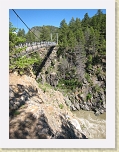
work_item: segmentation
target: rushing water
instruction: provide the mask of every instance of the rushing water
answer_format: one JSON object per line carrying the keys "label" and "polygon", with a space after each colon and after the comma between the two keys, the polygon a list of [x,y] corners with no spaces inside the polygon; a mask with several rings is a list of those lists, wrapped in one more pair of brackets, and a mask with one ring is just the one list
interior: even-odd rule
{"label": "rushing water", "polygon": [[88,138],[93,139],[105,139],[106,137],[106,113],[104,113],[98,116],[95,116],[93,111],[87,111],[82,110],[78,111],[74,111],[73,114],[75,114],[78,119],[80,125],[84,134],[87,135]]}

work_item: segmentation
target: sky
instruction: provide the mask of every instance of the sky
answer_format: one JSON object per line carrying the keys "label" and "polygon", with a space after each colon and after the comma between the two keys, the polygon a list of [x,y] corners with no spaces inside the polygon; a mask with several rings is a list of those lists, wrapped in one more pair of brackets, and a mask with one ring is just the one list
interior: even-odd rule
{"label": "sky", "polygon": [[[68,24],[73,16],[75,18],[73,19],[80,18],[81,20],[83,19],[85,14],[88,13],[89,17],[90,17],[94,16],[97,12],[98,9],[14,9],[15,11],[25,23],[29,28],[31,28],[35,26],[51,25],[54,26],[59,27],[62,20],[65,19],[67,23]],[[24,29],[27,34],[28,30],[27,28],[16,15],[11,8],[9,11],[9,18],[11,23],[12,21],[13,26],[19,29]],[[106,14],[106,9],[101,9],[104,14]]]}

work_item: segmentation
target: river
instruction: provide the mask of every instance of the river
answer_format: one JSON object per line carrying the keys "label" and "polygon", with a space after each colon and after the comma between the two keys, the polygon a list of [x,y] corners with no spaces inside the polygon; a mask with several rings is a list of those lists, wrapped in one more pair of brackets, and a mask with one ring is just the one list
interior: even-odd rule
{"label": "river", "polygon": [[90,139],[105,139],[106,137],[106,113],[104,113],[98,116],[95,116],[93,111],[87,111],[81,110],[79,111],[74,111],[73,113],[78,119],[78,121],[84,134]]}

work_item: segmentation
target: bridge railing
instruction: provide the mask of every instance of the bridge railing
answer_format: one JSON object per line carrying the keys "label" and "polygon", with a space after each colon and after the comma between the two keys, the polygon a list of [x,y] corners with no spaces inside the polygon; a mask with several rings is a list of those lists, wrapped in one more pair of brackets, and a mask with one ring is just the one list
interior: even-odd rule
{"label": "bridge railing", "polygon": [[30,42],[19,44],[20,45],[14,47],[18,48],[29,47],[36,46],[40,46],[38,47],[45,46],[49,46],[56,45],[56,42],[48,42],[50,41],[46,42],[47,41],[43,42],[36,42],[28,43]]}
{"label": "bridge railing", "polygon": [[22,52],[15,55],[14,57],[18,57],[23,56],[29,54],[33,52],[35,52],[39,49],[43,47],[50,47],[54,46],[55,47],[57,45],[56,42],[51,42],[47,41],[49,42],[36,42],[28,43],[28,42],[23,44],[19,44],[19,46],[15,46],[15,48],[20,49],[18,48],[23,48]]}

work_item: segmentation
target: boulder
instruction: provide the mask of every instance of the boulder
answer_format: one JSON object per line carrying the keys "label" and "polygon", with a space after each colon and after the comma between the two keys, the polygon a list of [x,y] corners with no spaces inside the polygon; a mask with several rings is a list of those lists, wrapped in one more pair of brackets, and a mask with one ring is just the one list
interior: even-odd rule
{"label": "boulder", "polygon": [[87,104],[83,105],[85,104],[80,104],[81,109],[84,110],[89,111],[90,109]]}
{"label": "boulder", "polygon": [[98,109],[95,113],[96,116],[100,115],[100,111]]}
{"label": "boulder", "polygon": [[14,104],[13,100],[10,100],[9,103],[10,105],[14,105]]}
{"label": "boulder", "polygon": [[80,103],[82,104],[79,104],[81,109],[83,110],[84,108],[84,104]]}
{"label": "boulder", "polygon": [[102,115],[104,112],[104,110],[103,109],[99,109],[99,111]]}
{"label": "boulder", "polygon": [[15,103],[13,106],[14,111],[15,110],[19,109],[18,108],[18,107]]}
{"label": "boulder", "polygon": [[83,84],[87,84],[87,80],[85,78],[83,81]]}
{"label": "boulder", "polygon": [[82,101],[85,101],[85,95],[83,94],[81,94],[80,97]]}
{"label": "boulder", "polygon": [[92,107],[92,103],[89,101],[87,101],[87,105],[91,107]]}
{"label": "boulder", "polygon": [[84,110],[89,111],[90,109],[87,104],[85,105],[84,106]]}
{"label": "boulder", "polygon": [[75,96],[74,95],[70,95],[70,97],[69,98],[72,103],[75,103]]}
{"label": "boulder", "polygon": [[77,110],[74,106],[73,103],[70,107],[71,112],[72,111],[76,111]]}
{"label": "boulder", "polygon": [[23,95],[22,95],[20,99],[23,101],[25,101],[29,98],[27,96]]}
{"label": "boulder", "polygon": [[13,90],[10,89],[9,92],[9,98],[13,98],[14,97],[14,93]]}
{"label": "boulder", "polygon": [[58,84],[58,78],[56,73],[54,72],[55,73],[51,73],[50,76],[50,85],[56,87]]}
{"label": "boulder", "polygon": [[71,119],[70,121],[73,126],[75,126],[75,128],[81,132],[82,132],[82,130],[79,123],[76,119]]}
{"label": "boulder", "polygon": [[103,103],[102,107],[106,109],[106,104],[104,100]]}
{"label": "boulder", "polygon": [[66,105],[70,107],[71,106],[71,102],[68,97],[66,97],[64,98]]}
{"label": "boulder", "polygon": [[15,102],[15,106],[16,104],[19,108],[20,106],[20,102],[16,101],[18,102]]}
{"label": "boulder", "polygon": [[75,101],[74,106],[77,110],[80,110],[80,107],[78,102],[76,102]]}
{"label": "boulder", "polygon": [[20,106],[24,104],[25,104],[25,100],[19,99],[18,101],[20,104]]}

